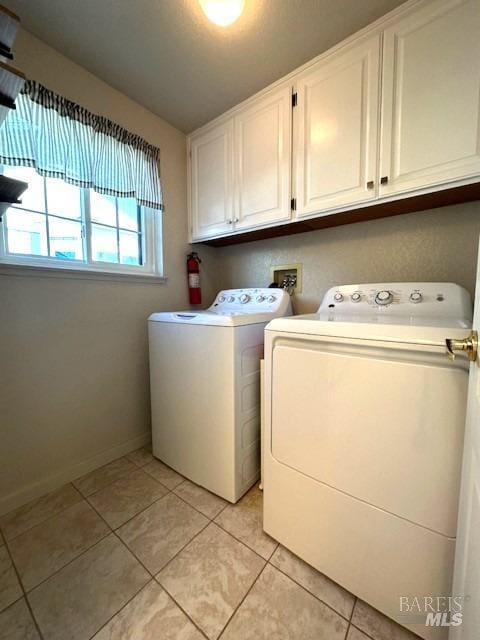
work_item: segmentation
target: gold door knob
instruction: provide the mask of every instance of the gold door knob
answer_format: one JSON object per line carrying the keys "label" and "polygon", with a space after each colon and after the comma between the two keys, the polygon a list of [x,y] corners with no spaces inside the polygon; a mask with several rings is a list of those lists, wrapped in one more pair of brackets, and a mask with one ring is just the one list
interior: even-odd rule
{"label": "gold door knob", "polygon": [[472,330],[469,336],[464,339],[454,339],[446,338],[446,351],[449,359],[454,360],[456,356],[456,352],[465,354],[470,361],[474,362],[477,358],[478,346],[478,331]]}

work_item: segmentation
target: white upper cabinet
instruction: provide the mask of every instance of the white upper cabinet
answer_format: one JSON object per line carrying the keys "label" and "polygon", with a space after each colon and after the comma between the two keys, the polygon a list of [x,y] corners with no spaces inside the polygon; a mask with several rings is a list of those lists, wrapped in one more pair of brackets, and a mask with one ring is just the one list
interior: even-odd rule
{"label": "white upper cabinet", "polygon": [[480,173],[480,137],[479,132],[480,98],[480,0],[433,0],[420,6],[385,30],[384,35],[384,63],[382,113],[382,130],[380,160],[381,196],[419,189],[470,177]]}
{"label": "white upper cabinet", "polygon": [[376,34],[344,49],[339,50],[316,64],[296,81],[297,101],[294,119],[295,134],[294,159],[296,170],[295,190],[297,217],[374,199],[377,195],[376,176],[379,99],[380,51],[380,35]]}
{"label": "white upper cabinet", "polygon": [[[201,240],[292,221],[291,200],[294,204],[294,220],[328,215],[443,189],[480,182],[480,0],[420,0],[405,3],[377,23],[293,73],[280,83],[243,103],[211,125],[190,136],[190,212],[193,240]],[[296,105],[292,107],[292,88],[296,97]]]}
{"label": "white upper cabinet", "polygon": [[235,131],[235,190],[234,219],[235,229],[249,228],[274,222],[289,220],[291,213],[290,197],[291,183],[291,87],[289,86],[271,94],[239,112],[234,121]]}
{"label": "white upper cabinet", "polygon": [[189,178],[190,192],[189,196],[192,233],[193,240],[211,237],[224,234],[231,230],[233,223],[233,121],[228,121],[209,130],[205,133],[192,136],[190,140],[190,174]]}

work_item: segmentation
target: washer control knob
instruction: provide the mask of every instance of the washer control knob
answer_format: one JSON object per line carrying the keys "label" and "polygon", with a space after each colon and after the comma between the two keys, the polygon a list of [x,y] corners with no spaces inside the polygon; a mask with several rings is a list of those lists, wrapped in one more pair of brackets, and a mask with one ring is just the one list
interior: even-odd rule
{"label": "washer control knob", "polygon": [[226,300],[225,296],[221,295],[223,296],[221,296],[218,298],[218,302],[221,303],[225,302],[225,298]]}
{"label": "washer control knob", "polygon": [[257,302],[260,303],[264,302],[265,298],[265,296],[261,295],[259,295],[256,299]]}
{"label": "washer control knob", "polygon": [[409,298],[411,303],[418,303],[422,302],[423,298],[422,294],[419,292],[412,292]]}
{"label": "washer control knob", "polygon": [[344,295],[339,292],[337,292],[334,296],[334,300],[337,302],[342,302],[344,299]]}
{"label": "washer control knob", "polygon": [[386,290],[378,291],[375,297],[375,303],[382,306],[390,304],[393,300],[393,295],[390,291]]}
{"label": "washer control knob", "polygon": [[235,302],[235,297],[233,296],[229,296],[227,300],[230,304],[231,303]]}
{"label": "washer control knob", "polygon": [[250,295],[246,294],[242,294],[239,299],[242,304],[248,303],[250,300]]}
{"label": "washer control knob", "polygon": [[350,297],[352,302],[357,303],[361,301],[361,294],[358,292],[354,292]]}
{"label": "washer control knob", "polygon": [[274,303],[276,301],[276,297],[272,295],[268,297],[267,302],[270,303]]}

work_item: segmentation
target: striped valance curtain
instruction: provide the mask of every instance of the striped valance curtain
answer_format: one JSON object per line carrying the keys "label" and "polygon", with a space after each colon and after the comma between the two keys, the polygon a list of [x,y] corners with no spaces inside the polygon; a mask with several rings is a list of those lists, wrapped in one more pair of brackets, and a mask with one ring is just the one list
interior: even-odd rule
{"label": "striped valance curtain", "polygon": [[16,101],[16,109],[10,112],[0,132],[0,162],[9,165],[34,167],[42,176],[60,178],[78,187],[91,188],[100,193],[120,197],[133,197],[142,205],[162,210],[163,206],[159,169],[159,149],[104,117],[96,115],[39,84],[28,80]]}

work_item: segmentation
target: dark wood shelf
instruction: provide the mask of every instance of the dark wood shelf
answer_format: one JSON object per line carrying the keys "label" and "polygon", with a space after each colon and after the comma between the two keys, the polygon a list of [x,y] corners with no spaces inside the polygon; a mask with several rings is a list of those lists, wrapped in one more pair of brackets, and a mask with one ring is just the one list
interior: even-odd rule
{"label": "dark wood shelf", "polygon": [[379,202],[370,206],[350,210],[321,217],[296,221],[272,227],[254,230],[220,238],[195,242],[195,244],[204,244],[215,247],[220,247],[295,234],[348,224],[405,214],[424,211],[445,206],[480,200],[480,182],[476,183],[414,196],[388,202]]}

